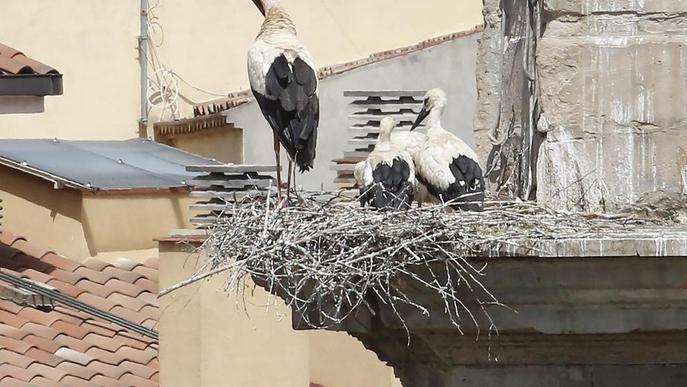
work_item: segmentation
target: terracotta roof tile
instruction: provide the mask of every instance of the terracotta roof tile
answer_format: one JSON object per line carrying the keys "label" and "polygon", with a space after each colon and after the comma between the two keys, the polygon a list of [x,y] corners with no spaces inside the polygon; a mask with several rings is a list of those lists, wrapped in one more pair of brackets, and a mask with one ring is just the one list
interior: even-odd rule
{"label": "terracotta roof tile", "polygon": [[97,375],[90,381],[100,386],[117,387],[131,387],[128,383],[122,382],[121,382],[117,379],[113,379],[113,378],[102,375]]}
{"label": "terracotta roof tile", "polygon": [[16,340],[21,340],[30,333],[24,332],[19,328],[7,324],[1,321],[0,326],[0,336],[10,338]]}
{"label": "terracotta roof tile", "polygon": [[153,293],[147,292],[143,292],[145,293],[140,294],[138,298],[146,302],[147,304],[155,306],[159,308],[159,301],[157,292]]}
{"label": "terracotta roof tile", "polygon": [[6,336],[2,335],[2,332],[0,332],[0,348],[2,348],[15,352],[19,354],[23,354],[31,348],[35,348],[35,345],[19,340]]}
{"label": "terracotta roof tile", "polygon": [[127,369],[121,368],[115,365],[108,364],[99,360],[96,360],[89,364],[89,367],[93,370],[104,376],[115,379],[119,379],[125,373],[129,372]]}
{"label": "terracotta roof tile", "polygon": [[31,380],[36,374],[32,372],[27,369],[18,367],[10,364],[4,364],[0,366],[0,383],[4,383],[4,378],[10,376],[17,379],[22,380],[27,382]]}
{"label": "terracotta roof tile", "polygon": [[29,321],[38,323],[42,325],[49,326],[62,317],[59,314],[41,311],[37,309],[30,307],[24,307],[18,314],[18,316],[23,317],[28,323]]}
{"label": "terracotta roof tile", "polygon": [[9,376],[2,379],[1,378],[2,386],[5,387],[24,387],[29,386],[26,381],[23,381]]}
{"label": "terracotta roof tile", "polygon": [[88,258],[84,263],[84,267],[85,266],[88,268],[98,272],[102,272],[105,268],[109,266],[113,266],[112,264],[92,258]]}
{"label": "terracotta roof tile", "polygon": [[94,376],[98,375],[97,371],[89,369],[88,367],[84,367],[82,364],[69,361],[64,361],[56,367],[66,372],[69,375],[61,381],[66,384],[72,379],[66,379],[70,377],[74,377],[84,380],[82,381],[91,380]]}
{"label": "terracotta roof tile", "polygon": [[92,347],[85,353],[88,355],[102,362],[112,365],[117,366],[126,359],[120,354],[116,352],[111,352],[98,347]]}
{"label": "terracotta roof tile", "polygon": [[25,238],[19,236],[14,234],[7,231],[0,231],[0,244],[3,244],[8,246],[12,246],[15,241],[19,239],[25,240]]}
{"label": "terracotta roof tile", "polygon": [[144,265],[139,262],[131,260],[127,258],[122,257],[117,259],[114,263],[117,268],[128,271],[132,271],[134,268]]}
{"label": "terracotta roof tile", "polygon": [[120,364],[120,366],[130,370],[134,371],[134,374],[142,377],[148,380],[152,376],[158,372],[157,365],[155,368],[144,365],[126,360]]}
{"label": "terracotta roof tile", "polygon": [[26,357],[35,360],[36,362],[54,367],[63,361],[63,359],[59,357],[45,351],[41,350],[37,348],[31,348],[23,355]]}
{"label": "terracotta roof tile", "polygon": [[107,299],[115,304],[136,312],[140,311],[143,307],[149,304],[140,298],[133,298],[123,294],[119,293],[112,293]]}
{"label": "terracotta roof tile", "polygon": [[[0,385],[119,386],[158,386],[159,380],[156,340],[128,331],[122,327],[58,303],[50,310],[40,310],[30,306],[22,306],[8,300],[0,300]],[[0,268],[4,272],[48,285],[87,304],[148,327],[154,327],[158,322],[159,304],[157,297],[157,260],[148,260],[151,266],[126,259],[117,260],[115,266],[92,258],[81,264],[33,246],[23,238],[2,231],[0,238],[4,243],[0,243]]]}
{"label": "terracotta roof tile", "polygon": [[13,257],[13,261],[17,264],[22,268],[32,268],[39,271],[45,271],[49,270],[53,267],[47,263],[41,262],[38,258],[25,254],[22,249],[22,253],[18,254]]}
{"label": "terracotta roof tile", "polygon": [[[9,312],[5,310],[0,310],[0,323],[2,323],[16,328],[20,328],[29,321],[25,318]],[[0,306],[5,303],[8,301],[0,302]],[[16,338],[24,338],[22,337],[13,337]]]}
{"label": "terracotta roof tile", "polygon": [[105,283],[108,289],[112,289],[112,291],[117,293],[124,294],[135,298],[147,290],[135,284],[130,284],[117,279],[111,279]]}
{"label": "terracotta roof tile", "polygon": [[30,386],[35,387],[62,387],[58,382],[54,381],[42,376],[35,376],[30,382]]}
{"label": "terracotta roof tile", "polygon": [[136,272],[143,274],[146,278],[155,282],[158,282],[158,271],[159,270],[141,265],[134,268],[133,271]]}
{"label": "terracotta roof tile", "polygon": [[34,281],[45,283],[53,278],[51,276],[33,269],[26,269],[21,271],[21,277],[26,278],[28,278]]}
{"label": "terracotta roof tile", "polygon": [[111,338],[118,334],[121,331],[123,331],[123,329],[109,323],[103,323],[96,320],[91,319],[84,323],[83,325],[88,327],[90,331],[99,335],[109,337]]}
{"label": "terracotta roof tile", "polygon": [[43,249],[37,247],[31,244],[27,241],[22,238],[15,241],[12,245],[12,247],[16,248],[22,251],[27,255],[35,259],[40,259],[47,254],[51,252],[50,251]]}
{"label": "terracotta roof tile", "polygon": [[[84,341],[67,335],[57,336],[56,340],[61,343],[65,345],[65,347],[60,348],[57,353],[61,350],[67,348],[80,353],[84,353],[94,345]],[[76,362],[76,359],[69,359]]]}
{"label": "terracotta roof tile", "polygon": [[58,330],[47,325],[38,324],[31,321],[22,327],[22,331],[23,330],[31,334],[33,334],[52,340],[59,335],[63,333]]}
{"label": "terracotta roof tile", "polygon": [[115,278],[123,281],[129,283],[134,283],[141,278],[145,278],[145,275],[141,273],[133,271],[128,271],[124,270],[114,267],[107,267],[102,271],[111,277],[109,278]]}
{"label": "terracotta roof tile", "polygon": [[120,380],[125,382],[133,386],[142,387],[154,387],[159,386],[157,382],[144,378],[139,377],[131,373],[127,373],[120,378]]}
{"label": "terracotta roof tile", "polygon": [[104,291],[101,291],[100,294],[95,294],[87,292],[80,295],[77,299],[87,304],[95,307],[105,311],[111,311],[115,306],[115,304],[105,298]]}
{"label": "terracotta roof tile", "polygon": [[26,368],[36,360],[22,354],[14,352],[8,349],[0,348],[0,365],[5,364],[11,364],[22,368]]}
{"label": "terracotta roof tile", "polygon": [[63,270],[68,272],[72,272],[82,266],[76,262],[70,260],[60,256],[52,252],[47,253],[49,254],[44,255],[41,259],[42,261],[47,263],[55,267]]}
{"label": "terracotta roof tile", "polygon": [[65,360],[60,364],[65,363],[75,365],[85,366],[95,360],[94,358],[84,352],[76,351],[70,348],[61,348],[54,354]]}
{"label": "terracotta roof tile", "polygon": [[53,68],[26,56],[22,52],[0,43],[0,74],[19,75],[39,75],[58,74],[58,71]]}
{"label": "terracotta roof tile", "polygon": [[19,264],[15,261],[13,259],[17,254],[21,254],[21,251],[4,244],[0,244],[0,255],[6,258],[2,263],[2,267],[13,269],[19,267]]}
{"label": "terracotta roof tile", "polygon": [[115,338],[99,335],[94,333],[90,333],[83,338],[83,342],[84,341],[92,345],[92,347],[96,347],[101,348],[113,353],[121,348],[126,345]]}
{"label": "terracotta roof tile", "polygon": [[99,385],[90,381],[77,377],[71,375],[67,375],[66,377],[61,380],[61,382],[64,386],[75,387],[99,387]]}
{"label": "terracotta roof tile", "polygon": [[104,272],[85,267],[80,267],[74,271],[74,273],[83,276],[84,279],[101,285],[107,282],[113,278]]}
{"label": "terracotta roof tile", "polygon": [[[87,278],[84,275],[78,274],[74,272],[62,270],[63,269],[55,269],[49,273],[54,277],[53,281],[58,280],[62,282],[70,285],[74,285],[80,281]],[[54,286],[59,288],[59,285],[52,285]]]}
{"label": "terracotta roof tile", "polygon": [[58,381],[66,376],[67,374],[65,371],[55,367],[52,367],[38,362],[30,365],[27,369],[34,372],[36,374],[55,381]]}
{"label": "terracotta roof tile", "polygon": [[42,337],[30,334],[23,338],[23,340],[35,345],[39,349],[52,353],[54,353],[63,346],[54,341],[46,339]]}
{"label": "terracotta roof tile", "polygon": [[2,303],[0,306],[0,309],[2,309],[8,312],[15,314],[19,313],[25,306],[14,303],[8,303],[10,302],[6,303]]}
{"label": "terracotta roof tile", "polygon": [[76,325],[63,320],[59,320],[54,323],[50,326],[53,328],[68,336],[73,337],[78,339],[82,339],[88,334],[92,332],[81,325]]}

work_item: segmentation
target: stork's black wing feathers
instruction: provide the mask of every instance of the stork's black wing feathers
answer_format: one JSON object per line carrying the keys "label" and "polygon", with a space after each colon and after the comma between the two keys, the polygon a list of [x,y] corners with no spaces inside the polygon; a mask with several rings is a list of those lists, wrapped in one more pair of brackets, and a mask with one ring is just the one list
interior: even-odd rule
{"label": "stork's black wing feathers", "polygon": [[454,159],[449,166],[449,168],[456,181],[445,190],[440,189],[418,174],[417,177],[418,181],[426,186],[429,193],[436,197],[444,202],[454,201],[457,203],[455,207],[468,211],[482,211],[482,203],[485,198],[485,185],[481,168],[477,162],[468,157],[462,155]]}
{"label": "stork's black wing feathers", "polygon": [[414,198],[414,192],[412,184],[408,179],[410,175],[410,168],[407,162],[400,158],[395,158],[391,166],[384,163],[380,163],[373,169],[373,184],[365,188],[365,193],[361,197],[361,205],[366,204],[375,209],[392,209],[397,210],[410,208]]}
{"label": "stork's black wing feathers", "polygon": [[313,69],[302,60],[297,57],[291,65],[283,54],[274,60],[266,76],[265,83],[265,95],[253,90],[254,94],[263,114],[291,158],[295,160],[301,172],[309,170],[313,165],[316,154],[317,128],[319,124],[319,101],[316,93],[317,87],[317,78]]}

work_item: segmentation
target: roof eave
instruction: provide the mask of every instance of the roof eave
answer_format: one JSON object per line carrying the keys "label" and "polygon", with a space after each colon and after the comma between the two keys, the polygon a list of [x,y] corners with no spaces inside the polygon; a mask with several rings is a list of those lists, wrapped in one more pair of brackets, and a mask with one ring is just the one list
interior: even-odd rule
{"label": "roof eave", "polygon": [[54,189],[60,189],[65,187],[77,189],[93,191],[93,188],[78,182],[73,181],[30,166],[13,160],[2,157],[0,157],[0,164],[5,166],[40,178],[54,184]]}
{"label": "roof eave", "polygon": [[48,74],[42,75],[38,74],[26,75],[0,75],[0,96],[51,96],[63,94],[63,83],[62,74]]}

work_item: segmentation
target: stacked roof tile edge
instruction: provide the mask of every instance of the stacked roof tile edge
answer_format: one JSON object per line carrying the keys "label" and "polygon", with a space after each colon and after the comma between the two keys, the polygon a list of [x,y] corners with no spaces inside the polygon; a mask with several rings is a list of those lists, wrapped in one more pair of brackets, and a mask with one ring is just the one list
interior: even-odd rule
{"label": "stacked roof tile edge", "polygon": [[62,94],[62,75],[55,69],[47,65],[27,56],[18,50],[0,43],[0,95],[5,96],[34,96],[57,95]]}
{"label": "stacked roof tile edge", "polygon": [[26,55],[19,51],[6,45],[0,44],[0,74],[29,75],[36,75],[59,74],[57,70],[51,67],[26,56]]}
{"label": "stacked roof tile edge", "polygon": [[[56,303],[47,310],[20,304],[11,300],[0,299],[0,386],[158,386],[158,342],[87,314]],[[38,249],[23,238],[4,231],[0,233],[0,271],[44,284],[88,304],[149,328],[155,328],[159,318],[157,258],[152,258],[140,263],[123,258],[112,264],[91,258],[81,264],[48,251]]]}
{"label": "stacked roof tile edge", "polygon": [[[353,70],[364,66],[416,52],[425,49],[450,41],[460,38],[473,35],[480,32],[484,29],[482,25],[478,25],[469,30],[457,32],[425,40],[417,44],[386,51],[375,53],[365,58],[345,63],[320,68],[318,75],[321,80]],[[217,114],[225,110],[231,109],[251,101],[254,99],[250,90],[230,93],[227,97],[213,100],[194,106],[194,115],[198,117]]]}

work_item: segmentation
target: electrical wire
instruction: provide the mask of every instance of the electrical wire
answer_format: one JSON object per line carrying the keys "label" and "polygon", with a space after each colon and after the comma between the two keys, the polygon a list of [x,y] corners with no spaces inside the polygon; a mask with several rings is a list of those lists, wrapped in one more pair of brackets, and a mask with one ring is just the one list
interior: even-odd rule
{"label": "electrical wire", "polygon": [[18,288],[26,290],[48,298],[49,299],[102,319],[144,336],[159,340],[159,334],[156,330],[148,328],[82,302],[73,297],[64,294],[58,291],[7,273],[0,272],[0,280],[10,284]]}
{"label": "electrical wire", "polygon": [[146,98],[149,104],[149,110],[156,109],[160,111],[159,121],[163,121],[167,118],[174,120],[178,119],[181,111],[181,103],[191,106],[199,103],[184,94],[180,88],[180,83],[197,91],[213,97],[227,97],[229,93],[217,93],[198,86],[192,83],[173,70],[170,66],[166,65],[169,61],[161,59],[160,48],[161,50],[165,40],[165,33],[164,28],[156,11],[160,6],[160,0],[149,6],[147,12],[149,55],[146,59],[153,70],[148,77]]}

